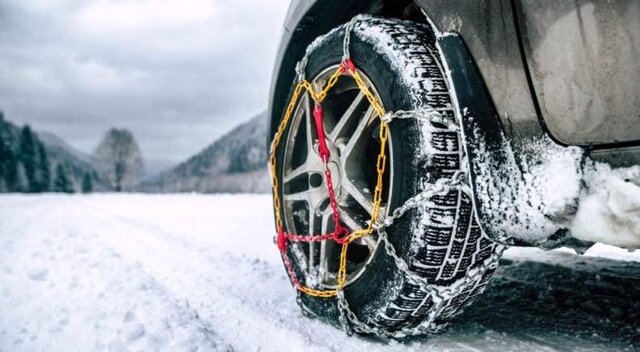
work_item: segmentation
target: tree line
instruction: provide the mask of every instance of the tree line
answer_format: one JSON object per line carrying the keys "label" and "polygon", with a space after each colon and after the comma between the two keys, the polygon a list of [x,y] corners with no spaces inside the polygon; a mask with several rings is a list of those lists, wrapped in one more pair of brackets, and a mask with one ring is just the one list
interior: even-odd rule
{"label": "tree line", "polygon": [[33,132],[29,125],[18,127],[5,119],[4,114],[0,110],[0,192],[24,192],[29,193],[52,192],[72,193],[76,191],[87,193],[94,190],[119,192],[133,190],[143,175],[144,165],[141,151],[132,133],[126,129],[111,128],[107,131],[91,157],[78,157],[67,149],[56,144],[45,144],[38,137],[37,133]]}
{"label": "tree line", "polygon": [[76,186],[68,166],[61,162],[53,164],[50,160],[46,149],[44,145],[32,130],[29,125],[25,125],[21,128],[17,128],[4,119],[4,114],[0,111],[0,192],[25,192],[29,193],[56,192],[73,193],[77,188],[83,192],[93,192],[93,179],[91,174],[84,174],[80,185]]}

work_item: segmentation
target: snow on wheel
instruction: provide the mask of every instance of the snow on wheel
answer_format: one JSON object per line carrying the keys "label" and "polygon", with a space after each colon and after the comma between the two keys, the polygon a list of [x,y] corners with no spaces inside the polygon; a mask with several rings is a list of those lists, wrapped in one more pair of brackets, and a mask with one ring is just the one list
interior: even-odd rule
{"label": "snow on wheel", "polygon": [[[349,244],[346,256],[346,276],[341,305],[335,297],[318,297],[300,293],[298,302],[306,313],[336,324],[346,325],[361,333],[378,333],[394,337],[427,333],[438,329],[484,289],[502,248],[483,234],[477,223],[470,195],[463,187],[454,187],[422,201],[396,218],[386,230],[388,243],[376,231]],[[381,219],[393,215],[395,210],[442,180],[454,178],[462,174],[467,167],[461,138],[457,130],[445,127],[456,122],[453,104],[433,33],[427,26],[402,21],[359,16],[352,23],[350,30],[344,25],[315,40],[307,50],[304,74],[316,91],[321,91],[343,60],[343,48],[346,30],[350,33],[349,51],[359,76],[386,112],[415,111],[426,108],[437,112],[443,123],[419,119],[395,119],[389,123],[389,138],[385,148],[387,160],[382,178]],[[353,76],[343,75],[321,101],[326,145],[330,152],[326,166],[320,154],[321,144],[315,127],[313,97],[306,91],[298,100],[278,148],[274,150],[277,163],[277,194],[281,200],[281,218],[287,234],[328,234],[336,229],[324,176],[326,167],[330,170],[342,226],[351,232],[368,227],[372,214],[376,184],[376,159],[380,150],[380,118]],[[317,290],[339,289],[339,266],[342,245],[333,240],[317,242],[293,242],[285,249],[295,275],[307,287]]]}

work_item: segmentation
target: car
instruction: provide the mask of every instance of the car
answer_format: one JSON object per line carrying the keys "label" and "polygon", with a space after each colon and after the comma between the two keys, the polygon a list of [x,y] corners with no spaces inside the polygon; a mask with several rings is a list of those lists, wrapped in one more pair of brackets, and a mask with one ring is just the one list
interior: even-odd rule
{"label": "car", "polygon": [[303,312],[353,332],[399,338],[437,332],[484,290],[506,247],[516,245],[550,249],[564,246],[583,252],[596,241],[630,249],[640,247],[638,232],[601,232],[582,211],[582,202],[603,187],[599,175],[622,167],[630,177],[620,177],[633,188],[640,161],[640,14],[640,3],[635,1],[453,0],[296,0],[290,4],[273,75],[269,109],[269,147],[278,246]]}

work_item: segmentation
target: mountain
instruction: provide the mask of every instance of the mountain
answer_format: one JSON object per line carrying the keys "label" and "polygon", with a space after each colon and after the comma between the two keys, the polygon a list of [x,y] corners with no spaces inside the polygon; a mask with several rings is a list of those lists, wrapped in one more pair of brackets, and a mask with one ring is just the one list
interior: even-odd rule
{"label": "mountain", "polygon": [[58,191],[56,180],[64,180],[66,184],[66,191],[81,191],[83,180],[92,184],[92,188],[98,190],[106,189],[105,185],[99,178],[88,158],[84,155],[71,147],[59,137],[49,133],[36,133],[27,125],[19,127],[4,118],[4,114],[0,111],[0,192],[36,192]]}
{"label": "mountain", "polygon": [[51,151],[56,150],[61,152],[70,155],[76,159],[87,163],[91,163],[90,156],[78,150],[74,147],[70,145],[60,137],[53,133],[46,131],[39,131],[38,134],[39,138],[47,147],[47,149]]}
{"label": "mountain", "polygon": [[148,157],[144,159],[145,166],[144,169],[143,181],[150,180],[159,175],[163,172],[168,170],[176,165],[177,163],[171,160],[160,158],[150,158]]}
{"label": "mountain", "polygon": [[[38,134],[42,142],[46,144],[48,149],[61,150],[81,161],[93,165],[94,163],[90,155],[84,153],[78,150],[74,147],[70,145],[60,137],[50,132],[44,131],[40,131]],[[143,177],[145,180],[150,179],[164,171],[175,165],[175,162],[166,159],[158,158],[145,158],[144,163],[144,170]]]}
{"label": "mountain", "polygon": [[44,145],[48,154],[53,170],[57,164],[64,164],[68,169],[77,188],[79,189],[82,180],[85,175],[89,175],[92,178],[94,190],[100,191],[104,191],[109,189],[107,181],[103,180],[99,175],[92,162],[91,157],[78,150],[71,146],[60,137],[50,132],[37,132],[40,139]]}
{"label": "mountain", "polygon": [[266,134],[266,113],[262,113],[249,121],[237,127],[186,161],[171,169],[141,184],[137,189],[147,192],[190,192],[213,193],[225,192],[232,193],[248,192],[257,193],[267,193],[270,189],[270,182],[267,170],[267,154],[265,146]]}

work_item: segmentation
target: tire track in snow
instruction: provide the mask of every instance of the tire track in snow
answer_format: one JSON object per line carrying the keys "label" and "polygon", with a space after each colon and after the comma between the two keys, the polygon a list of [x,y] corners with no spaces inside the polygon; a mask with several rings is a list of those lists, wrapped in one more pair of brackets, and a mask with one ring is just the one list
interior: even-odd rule
{"label": "tire track in snow", "polygon": [[[317,322],[301,318],[298,310],[291,300],[292,294],[279,262],[275,263],[262,261],[260,258],[248,257],[240,253],[228,251],[217,252],[212,256],[201,251],[198,244],[188,243],[184,235],[164,231],[163,226],[116,214],[112,214],[120,221],[147,232],[171,242],[176,246],[187,250],[191,253],[199,253],[201,264],[195,265],[195,273],[201,267],[217,266],[215,280],[211,279],[205,283],[209,287],[224,291],[231,295],[235,292],[236,304],[243,306],[251,306],[250,312],[267,316],[266,322],[273,320],[280,321],[294,319],[295,324],[274,325],[279,328],[291,330],[304,336],[316,348],[323,346],[337,347],[346,341],[336,337],[340,332],[328,326],[317,327]],[[498,341],[503,342],[510,341],[509,347],[520,346],[522,350],[531,349],[563,350],[577,348],[596,351],[604,349],[612,349],[614,345],[607,345],[607,339],[611,338],[617,348],[623,349],[628,346],[629,339],[617,339],[612,336],[605,338],[592,338],[593,331],[589,330],[578,332],[579,338],[574,337],[572,331],[567,331],[567,326],[559,326],[566,331],[555,332],[556,325],[547,326],[546,332],[544,328],[532,328],[528,330],[511,329],[513,330],[498,329],[502,332],[493,337],[491,329],[493,324],[482,317],[478,317],[471,307],[468,313],[452,325],[452,329],[443,335],[430,338],[415,340],[416,345],[427,344],[431,346],[442,346],[445,350],[452,347],[466,349],[464,340],[475,346],[480,339],[488,340],[487,344],[482,345],[482,350],[493,350],[492,344]],[[243,264],[256,260],[268,269],[263,269],[263,275],[254,281],[267,283],[259,287],[265,292],[274,287],[286,288],[284,291],[272,292],[262,297],[242,293],[251,292],[252,287],[243,280],[227,281],[236,273],[241,277],[255,277],[256,271]],[[517,296],[530,291],[533,286],[543,293],[547,289],[537,284],[537,276],[544,274],[533,268],[528,275],[519,274],[523,281],[513,293]],[[508,309],[502,317],[505,325],[512,326],[519,323],[519,312],[509,305]],[[497,301],[491,301],[496,291],[510,292],[500,288],[491,290],[485,299],[481,298],[480,307],[494,306]],[[539,321],[545,315],[554,313],[539,307],[535,315]],[[550,258],[540,251],[538,260],[547,260],[551,262],[564,263],[557,258]],[[360,339],[359,344],[365,343],[370,350],[374,346],[385,346],[365,339]],[[572,263],[567,262],[567,272],[571,273]],[[536,262],[526,262],[528,267],[535,267]],[[299,329],[300,325],[314,327],[311,329]],[[481,328],[477,328],[480,322],[487,322]],[[502,270],[500,276],[504,277],[508,273]],[[269,301],[264,297],[276,296]],[[156,241],[151,234],[149,241]],[[459,323],[471,320],[471,324]],[[354,348],[365,346],[354,344]],[[485,312],[485,317],[493,314]],[[581,290],[579,286],[573,289]],[[323,337],[313,338],[319,335]]]}
{"label": "tire track in snow", "polygon": [[[349,346],[360,349],[373,344],[362,338],[348,339],[338,330],[317,321],[312,321],[302,316],[295,302],[292,290],[280,266],[275,266],[257,258],[251,258],[226,251],[207,254],[196,248],[183,238],[162,230],[158,226],[143,224],[135,220],[84,205],[83,209],[93,209],[95,218],[102,218],[112,229],[116,223],[120,228],[117,232],[127,233],[125,242],[112,238],[106,241],[110,247],[127,257],[140,261],[147,272],[166,287],[171,287],[174,294],[189,302],[191,307],[198,312],[198,317],[210,325],[214,331],[241,350],[250,350],[258,346],[268,350],[280,350],[286,347],[292,350],[334,350]],[[144,252],[153,253],[172,253],[166,259],[156,256],[140,255]],[[229,324],[234,328],[225,328]],[[97,234],[104,241],[104,236]]]}
{"label": "tire track in snow", "polygon": [[[141,269],[139,265],[127,261],[75,226],[68,226],[68,221],[76,216],[73,202],[66,198],[56,201],[55,207],[30,207],[29,216],[7,219],[11,228],[22,228],[20,247],[13,258],[9,259],[12,265],[27,274],[4,278],[0,276],[0,286],[12,287],[23,292],[2,296],[3,318],[0,322],[0,349],[13,351],[92,350],[126,351],[130,349],[151,351],[155,350],[202,351],[228,350],[221,339],[206,329],[206,325],[198,322],[191,311],[183,306]],[[43,270],[37,275],[27,268],[34,266]]]}
{"label": "tire track in snow", "polygon": [[[482,297],[458,319],[445,334],[399,344],[363,338],[348,338],[339,330],[301,315],[271,241],[271,221],[267,196],[148,196],[132,195],[48,196],[3,196],[0,202],[0,275],[0,350],[156,350],[225,349],[248,350],[342,350],[399,351],[412,350],[455,351],[565,351],[636,350],[638,338],[633,321],[617,316],[637,314],[640,310],[637,296],[639,264],[538,252],[534,255],[515,251],[498,271],[497,279]],[[579,306],[590,293],[596,306],[622,309],[597,312],[593,305]],[[211,218],[201,222],[203,215]]]}

